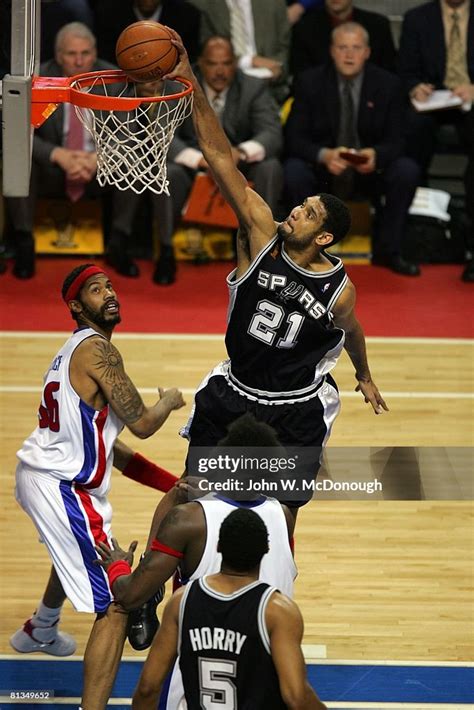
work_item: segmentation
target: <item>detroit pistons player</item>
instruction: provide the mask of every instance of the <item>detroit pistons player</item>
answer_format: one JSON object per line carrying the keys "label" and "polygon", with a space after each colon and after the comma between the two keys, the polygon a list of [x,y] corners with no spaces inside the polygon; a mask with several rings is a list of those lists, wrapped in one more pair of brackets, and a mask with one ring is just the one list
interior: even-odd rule
{"label": "detroit pistons player", "polygon": [[35,614],[11,639],[11,645],[19,652],[40,651],[58,656],[69,655],[75,651],[75,642],[69,635],[57,631],[62,604],[67,596],[77,611],[97,613],[84,658],[84,685],[82,703],[84,710],[102,710],[106,705],[120,659],[126,634],[127,614],[113,602],[106,573],[93,562],[97,559],[94,545],[111,540],[111,507],[107,499],[116,440],[124,425],[139,438],[148,438],[159,429],[172,411],[185,405],[181,394],[176,388],[160,392],[160,399],[152,406],[146,406],[126,371],[120,353],[110,341],[114,328],[120,321],[120,306],[111,282],[101,268],[88,264],[75,268],[63,282],[62,296],[78,327],[54,358],[45,376],[37,427],[24,443],[18,454],[19,462],[16,473],[16,498],[35,525],[52,559],[53,567],[45,594]]}
{"label": "detroit pistons player", "polygon": [[335,383],[330,374],[343,348],[347,351],[355,369],[357,387],[377,415],[388,409],[371,376],[367,359],[364,333],[355,313],[355,288],[348,278],[341,260],[325,251],[345,236],[350,226],[350,214],[344,203],[334,196],[324,193],[308,197],[303,204],[294,208],[284,223],[276,223],[269,207],[258,194],[251,189],[234,163],[229,142],[190,66],[186,52],[178,35],[174,33],[180,61],[167,78],[182,76],[192,81],[194,91],[193,120],[200,148],[224,196],[235,212],[239,222],[237,246],[238,267],[227,278],[230,298],[226,343],[229,360],[218,365],[205,379],[196,393],[192,416],[182,434],[188,438],[191,446],[213,446],[224,437],[229,423],[247,411],[275,428],[280,444],[315,448],[315,470],[319,457],[316,452],[325,444],[339,409],[339,397]]}

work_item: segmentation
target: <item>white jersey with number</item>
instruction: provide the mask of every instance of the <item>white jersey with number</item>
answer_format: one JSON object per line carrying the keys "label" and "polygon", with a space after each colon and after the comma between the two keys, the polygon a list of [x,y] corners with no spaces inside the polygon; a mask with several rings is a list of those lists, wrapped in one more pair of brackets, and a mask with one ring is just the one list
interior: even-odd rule
{"label": "white jersey with number", "polygon": [[[239,502],[226,499],[214,494],[195,500],[201,505],[206,519],[207,533],[205,548],[199,564],[194,573],[185,581],[187,582],[219,572],[221,566],[222,556],[217,551],[220,526],[225,518],[234,510],[239,507],[249,508],[259,515],[265,523],[269,538],[269,551],[262,559],[260,566],[259,580],[268,583],[289,597],[293,597],[293,586],[297,571],[289,541],[286,518],[280,503],[276,499],[263,497],[255,502]],[[168,688],[161,693],[159,708],[166,710],[187,710],[179,662],[175,661]]]}
{"label": "white jersey with number", "polygon": [[38,415],[39,425],[24,443],[18,454],[19,461],[16,473],[16,499],[33,521],[49,553],[67,596],[78,611],[104,613],[113,598],[105,570],[94,563],[97,558],[96,544],[110,542],[112,535],[111,525],[112,509],[107,499],[113,462],[113,446],[124,425],[108,405],[98,412],[83,402],[71,384],[69,376],[70,361],[75,350],[85,339],[101,335],[91,328],[83,328],[74,332],[57,354],[45,376],[43,393]]}
{"label": "white jersey with number", "polygon": [[108,405],[98,412],[83,401],[72,386],[69,375],[70,362],[76,348],[87,338],[101,336],[92,328],[83,328],[75,331],[54,358],[44,378],[44,387],[38,414],[39,421],[38,426],[26,440],[17,455],[25,470],[46,475],[64,481],[73,481],[88,489],[91,494],[101,496],[106,494],[109,488],[113,459],[113,446],[124,425]]}
{"label": "white jersey with number", "polygon": [[268,531],[269,541],[269,551],[261,560],[259,579],[275,587],[287,596],[292,597],[294,581],[297,575],[297,571],[289,541],[287,522],[281,505],[276,499],[263,497],[257,501],[247,502],[238,502],[223,498],[217,495],[212,495],[196,500],[202,507],[206,518],[207,534],[205,548],[199,564],[189,579],[192,580],[219,572],[221,565],[222,558],[221,554],[216,552],[221,524],[226,517],[234,510],[239,507],[243,507],[253,510],[264,522]]}

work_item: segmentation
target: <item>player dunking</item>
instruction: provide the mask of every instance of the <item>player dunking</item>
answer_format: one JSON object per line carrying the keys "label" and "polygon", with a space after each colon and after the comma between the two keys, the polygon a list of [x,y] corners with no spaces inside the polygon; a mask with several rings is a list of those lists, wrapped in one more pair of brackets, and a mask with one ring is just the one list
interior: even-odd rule
{"label": "player dunking", "polygon": [[324,445],[339,409],[338,391],[330,374],[344,346],[354,364],[357,387],[376,414],[388,409],[371,377],[367,359],[363,330],[355,315],[355,288],[346,275],[342,261],[324,251],[345,236],[350,226],[350,215],[345,205],[332,195],[326,193],[309,197],[280,224],[275,222],[270,209],[260,196],[251,189],[233,161],[230,145],[191,68],[186,52],[178,35],[173,33],[180,61],[167,78],[184,77],[191,81],[194,89],[193,120],[200,148],[222,192],[238,217],[237,267],[228,278],[230,302],[226,340],[227,351],[230,359],[217,366],[206,378],[196,393],[193,414],[182,434],[190,439],[190,446],[213,446],[224,436],[229,423],[246,411],[273,426],[282,445],[320,447]]}
{"label": "player dunking", "polygon": [[193,581],[173,595],[164,612],[162,623],[144,667],[132,704],[133,710],[151,710],[155,708],[165,679],[178,653],[186,701],[188,710],[198,710],[204,707],[224,707],[230,710],[262,708],[303,710],[323,710],[327,707],[321,703],[307,681],[304,660],[300,645],[303,633],[303,620],[296,604],[273,587],[259,581],[259,566],[268,550],[268,535],[264,521],[253,510],[237,509],[225,518],[220,528],[218,550],[222,555],[221,572]]}
{"label": "player dunking", "polygon": [[121,355],[110,341],[114,328],[120,321],[120,306],[111,282],[101,268],[88,264],[73,269],[63,283],[62,296],[78,327],[55,356],[45,376],[38,426],[24,443],[18,454],[19,462],[16,474],[16,499],[33,521],[53,561],[50,579],[43,599],[34,615],[11,639],[12,646],[19,652],[41,651],[60,656],[69,655],[75,651],[74,639],[57,630],[63,602],[67,596],[77,610],[97,614],[84,657],[84,684],[82,702],[84,710],[101,710],[106,707],[121,656],[126,633],[127,615],[113,600],[106,573],[92,562],[98,558],[94,547],[99,541],[106,542],[111,538],[111,507],[107,499],[116,439],[124,426],[140,438],[147,438],[159,429],[172,411],[184,405],[181,393],[175,389],[160,392],[160,399],[154,406],[145,406],[134,384],[126,373]]}

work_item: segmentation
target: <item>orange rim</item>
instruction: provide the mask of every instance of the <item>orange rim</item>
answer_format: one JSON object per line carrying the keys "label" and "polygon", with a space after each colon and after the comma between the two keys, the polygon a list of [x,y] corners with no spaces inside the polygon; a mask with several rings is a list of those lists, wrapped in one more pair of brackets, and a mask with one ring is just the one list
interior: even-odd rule
{"label": "orange rim", "polygon": [[132,110],[139,107],[142,103],[147,104],[180,99],[192,93],[193,89],[191,82],[183,77],[178,77],[173,80],[181,82],[185,88],[181,91],[163,96],[152,97],[121,97],[103,96],[86,92],[76,86],[80,82],[85,89],[92,86],[99,80],[106,84],[125,83],[132,83],[124,71],[118,70],[104,70],[75,75],[69,78],[57,77],[33,77],[32,92],[32,103],[63,103],[67,102],[83,108],[88,108],[98,110]]}

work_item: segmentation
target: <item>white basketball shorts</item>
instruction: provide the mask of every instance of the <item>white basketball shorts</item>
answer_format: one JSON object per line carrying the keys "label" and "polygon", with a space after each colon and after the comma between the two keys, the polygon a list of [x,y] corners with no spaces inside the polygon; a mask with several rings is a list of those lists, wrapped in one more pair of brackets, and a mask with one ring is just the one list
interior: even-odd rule
{"label": "white basketball shorts", "polygon": [[96,497],[87,490],[70,481],[62,481],[26,470],[21,463],[16,467],[16,500],[30,517],[38,530],[41,540],[45,543],[65,593],[77,611],[97,613],[105,612],[113,598],[105,571],[100,565],[92,564],[98,557],[94,546],[99,542],[110,542],[112,536],[111,529],[112,507],[105,497]]}

